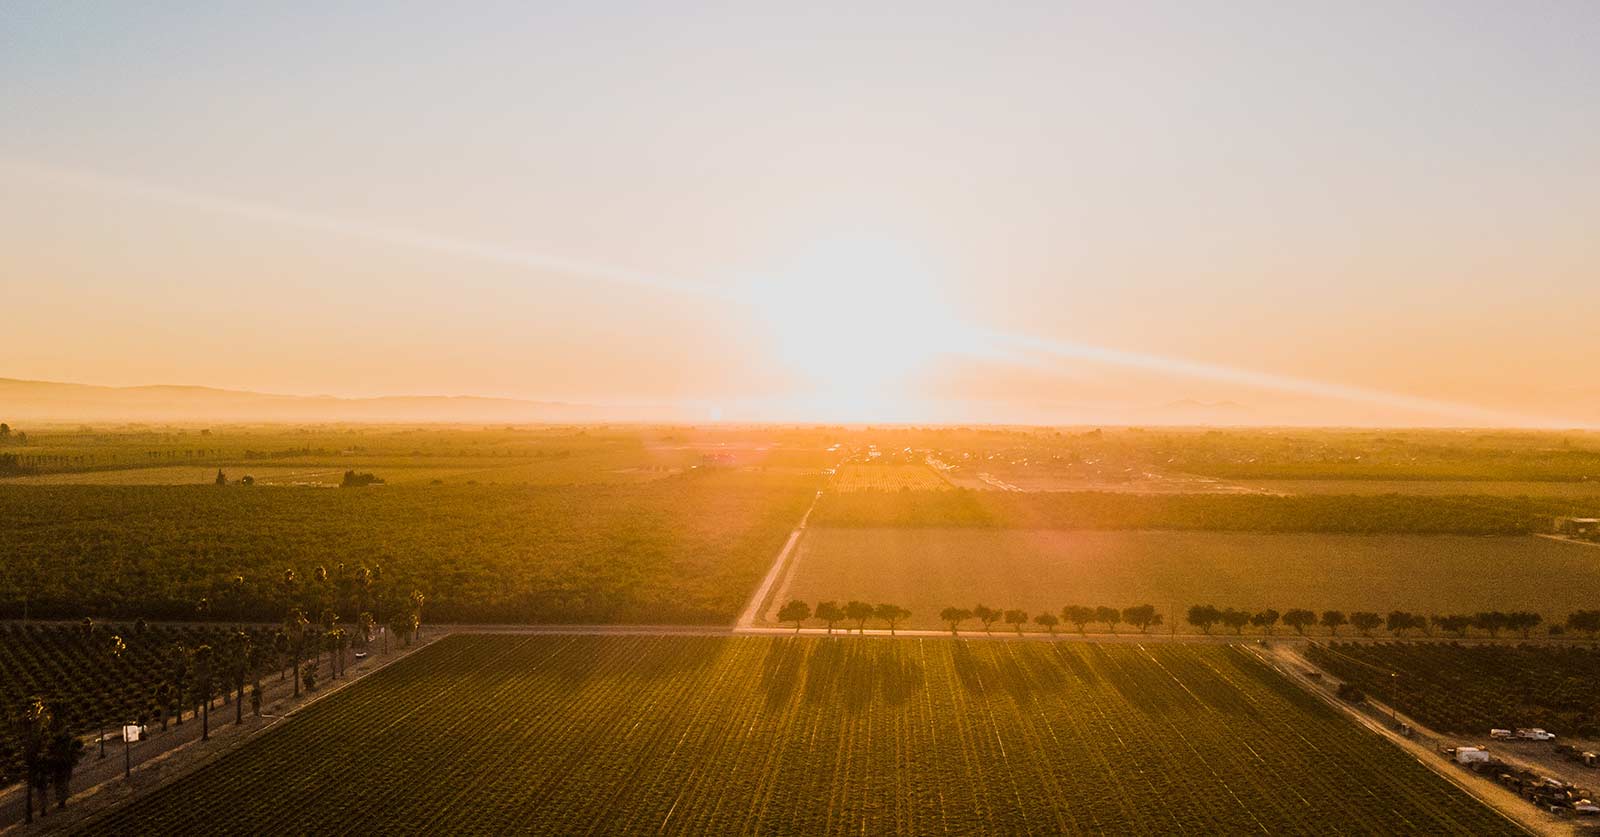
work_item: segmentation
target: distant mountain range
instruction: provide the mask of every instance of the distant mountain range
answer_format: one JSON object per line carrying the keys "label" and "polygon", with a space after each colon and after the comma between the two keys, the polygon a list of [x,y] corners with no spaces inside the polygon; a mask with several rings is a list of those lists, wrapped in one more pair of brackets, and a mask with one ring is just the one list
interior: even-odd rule
{"label": "distant mountain range", "polygon": [[662,407],[625,407],[468,396],[390,396],[366,398],[284,395],[193,386],[160,386],[112,387],[0,378],[0,421],[71,422],[352,422],[356,423],[419,422],[491,423],[655,420],[672,418],[673,409]]}

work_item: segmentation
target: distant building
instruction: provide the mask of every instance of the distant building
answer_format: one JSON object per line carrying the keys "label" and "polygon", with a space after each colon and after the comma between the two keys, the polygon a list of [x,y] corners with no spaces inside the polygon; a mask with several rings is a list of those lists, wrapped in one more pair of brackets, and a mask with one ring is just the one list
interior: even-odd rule
{"label": "distant building", "polygon": [[1595,539],[1600,538],[1600,518],[1584,517],[1557,517],[1554,523],[1555,533],[1564,535],[1589,539]]}

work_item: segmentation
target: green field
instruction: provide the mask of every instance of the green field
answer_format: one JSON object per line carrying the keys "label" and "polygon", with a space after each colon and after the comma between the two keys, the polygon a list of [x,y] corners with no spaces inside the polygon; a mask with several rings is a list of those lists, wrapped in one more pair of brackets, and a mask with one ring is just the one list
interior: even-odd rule
{"label": "green field", "polygon": [[1277,676],[1241,649],[1216,646],[1118,646],[881,639],[513,637],[452,636],[308,708],[247,747],[88,825],[87,834],[438,833],[630,834],[1231,833],[1517,833],[1509,824],[1427,769]]}
{"label": "green field", "polygon": [[1392,609],[1440,613],[1527,609],[1561,622],[1570,611],[1592,607],[1600,584],[1600,549],[1534,537],[1470,537],[1443,535],[1358,535],[1282,533],[899,528],[832,528],[811,526],[800,542],[790,587],[779,596],[814,602],[826,599],[897,603],[913,612],[909,627],[942,627],[937,613],[947,606],[986,605],[1055,613],[1068,603],[1122,608],[1146,602],[1157,606],[1171,623],[1171,608],[1204,603],[1250,610],[1295,608],[1388,611]]}
{"label": "green field", "polygon": [[[427,595],[426,619],[447,621],[731,623],[814,495],[820,474],[714,468],[639,483],[550,486],[395,485],[360,489],[185,486],[12,486],[0,488],[0,617],[61,617],[194,618],[198,600],[208,598],[217,617],[277,620],[284,614],[283,571],[294,567],[301,581],[293,595],[311,599],[314,567],[345,568],[345,580],[361,565],[383,567],[380,597],[404,598],[413,587]],[[235,575],[245,578],[239,597],[229,587]]]}

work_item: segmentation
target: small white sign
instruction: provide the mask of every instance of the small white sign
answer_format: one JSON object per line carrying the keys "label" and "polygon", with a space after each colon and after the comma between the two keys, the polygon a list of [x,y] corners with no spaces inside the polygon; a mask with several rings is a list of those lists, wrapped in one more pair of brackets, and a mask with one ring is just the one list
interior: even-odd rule
{"label": "small white sign", "polygon": [[125,743],[126,742],[130,743],[139,741],[140,727],[137,725],[125,725],[122,730]]}

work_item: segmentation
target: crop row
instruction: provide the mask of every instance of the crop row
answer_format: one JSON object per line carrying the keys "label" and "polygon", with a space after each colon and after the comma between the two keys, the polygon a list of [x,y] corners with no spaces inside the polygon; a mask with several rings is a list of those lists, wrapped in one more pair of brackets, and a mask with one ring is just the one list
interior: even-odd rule
{"label": "crop row", "polygon": [[765,834],[1084,833],[1506,833],[1505,823],[1441,779],[1282,680],[1243,649],[1219,646],[1117,646],[916,640],[737,637],[456,637],[448,638],[309,708],[256,743],[91,825],[91,833],[308,833],[357,829],[373,833],[760,833]]}

